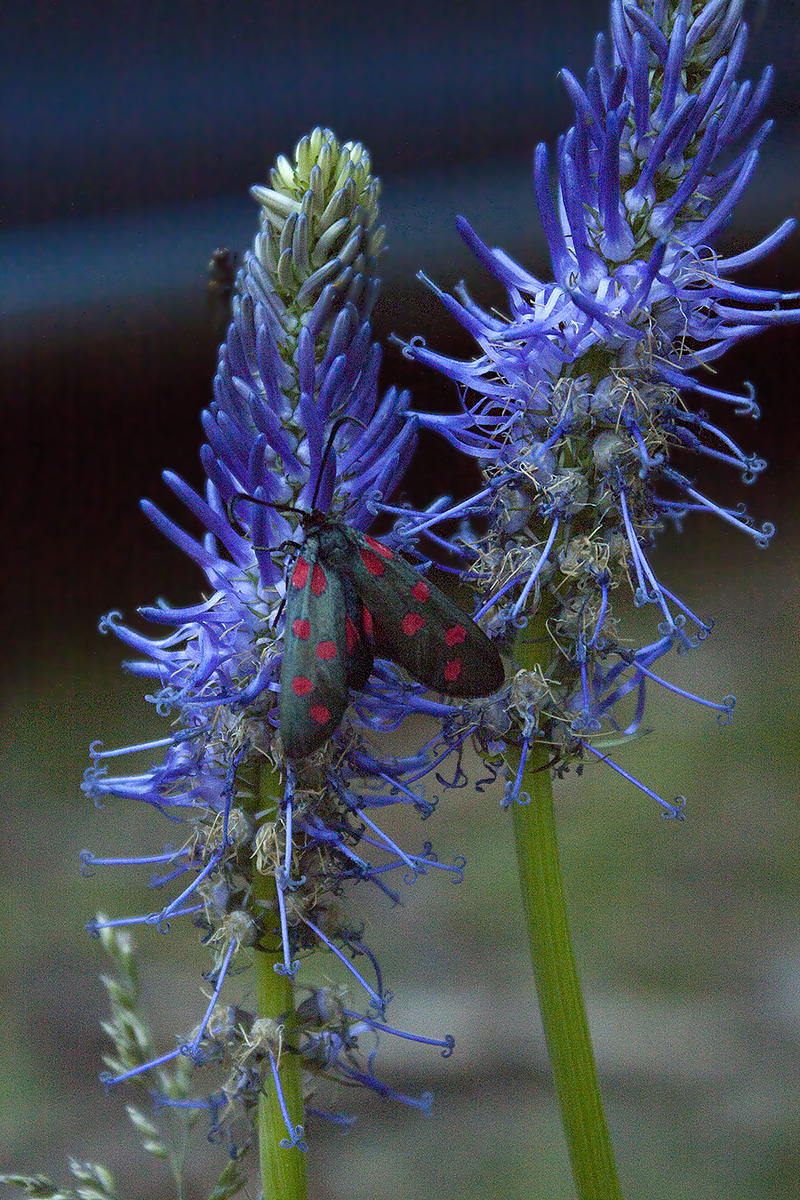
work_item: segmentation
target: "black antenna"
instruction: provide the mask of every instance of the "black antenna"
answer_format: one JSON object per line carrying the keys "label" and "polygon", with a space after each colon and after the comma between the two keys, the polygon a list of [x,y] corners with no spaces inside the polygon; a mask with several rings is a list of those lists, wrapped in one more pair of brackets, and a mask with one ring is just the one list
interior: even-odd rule
{"label": "black antenna", "polygon": [[226,507],[228,519],[231,525],[235,525],[244,530],[243,522],[236,516],[235,508],[237,503],[241,501],[246,501],[268,507],[279,512],[292,512],[301,515],[307,515],[304,510],[292,506],[265,501],[246,492],[236,492],[228,501]]}
{"label": "black antenna", "polygon": [[311,503],[312,511],[316,506],[316,502],[324,475],[325,468],[330,452],[333,447],[333,441],[337,432],[342,425],[346,423],[353,423],[358,424],[361,428],[366,430],[367,426],[364,422],[359,419],[348,416],[344,416],[337,419],[331,427],[321,460],[316,483]]}
{"label": "black antenna", "polygon": [[[242,491],[235,493],[228,501],[226,506],[228,519],[231,525],[236,525],[243,529],[243,524],[236,515],[235,509],[237,502],[246,501],[271,508],[275,511],[294,513],[302,517],[308,515],[307,511],[294,506],[265,501],[248,493]],[[354,417],[344,416],[336,420],[331,428],[323,453],[311,504],[312,510],[315,508],[327,460],[333,445],[333,440],[340,427],[346,423],[356,423],[363,429],[368,428],[364,422]]]}

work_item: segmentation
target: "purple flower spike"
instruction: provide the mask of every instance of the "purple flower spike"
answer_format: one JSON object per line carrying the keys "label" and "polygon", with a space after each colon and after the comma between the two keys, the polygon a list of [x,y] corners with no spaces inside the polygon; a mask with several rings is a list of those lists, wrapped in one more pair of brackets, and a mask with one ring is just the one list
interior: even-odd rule
{"label": "purple flower spike", "polygon": [[[680,527],[691,512],[712,513],[764,546],[774,531],[770,523],[757,527],[743,508],[718,505],[684,471],[687,452],[726,463],[750,484],[766,466],[742,450],[711,414],[689,407],[694,396],[756,417],[755,401],[717,388],[709,365],[740,340],[800,318],[797,295],[742,286],[729,279],[732,272],[759,259],[792,232],[794,221],[787,221],[755,247],[725,259],[713,247],[754,171],[769,122],[759,123],[772,75],[768,70],[755,87],[737,79],[746,43],[742,0],[716,0],[700,5],[678,0],[611,0],[610,38],[597,37],[594,62],[583,83],[566,70],[561,77],[575,108],[575,123],[559,141],[554,186],[547,149],[539,144],[534,156],[534,191],[552,263],[554,282],[541,281],[499,249],[488,246],[461,217],[457,227],[472,251],[507,290],[508,316],[485,311],[462,290],[440,299],[480,345],[480,355],[470,361],[452,360],[412,341],[404,351],[458,384],[462,410],[452,417],[421,414],[419,421],[480,462],[484,475],[480,510],[486,512],[485,487],[493,488],[489,531],[473,543],[475,556],[467,573],[485,593],[479,612],[492,636],[511,643],[535,615],[538,642],[545,641],[541,671],[519,670],[509,696],[512,730],[492,726],[489,706],[483,735],[491,752],[510,737],[523,759],[536,736],[552,744],[561,763],[592,753],[626,776],[603,750],[641,729],[647,686],[656,683],[729,719],[734,701],[710,702],[669,683],[651,669],[657,658],[698,645],[711,628],[658,580],[650,551],[666,521]],[[636,606],[653,607],[658,636],[637,651],[614,599],[627,594]],[[519,772],[509,776],[505,802],[520,798]],[[658,799],[673,816],[683,808]]]}
{"label": "purple flower spike", "polygon": [[[286,1112],[276,1064],[282,1054],[299,1055],[311,1075],[362,1085],[423,1109],[428,1101],[405,1097],[374,1076],[373,1051],[363,1060],[356,1029],[377,1038],[390,995],[357,923],[347,921],[340,896],[353,883],[371,884],[394,904],[400,896],[383,877],[410,882],[438,867],[459,878],[463,863],[439,864],[428,842],[416,853],[402,849],[365,810],[410,803],[425,817],[437,803],[428,785],[457,786],[438,772],[476,725],[467,707],[437,702],[379,660],[338,730],[305,761],[287,762],[279,736],[276,704],[283,640],[286,559],[299,542],[297,510],[321,509],[364,531],[384,507],[403,519],[388,540],[414,550],[415,526],[427,516],[386,505],[414,450],[417,424],[405,392],[378,393],[379,347],[371,340],[370,314],[377,294],[376,264],[383,240],[377,209],[378,186],[364,148],[318,128],[297,145],[293,163],[280,157],[267,185],[251,189],[260,207],[260,229],[237,277],[231,322],[219,356],[212,403],[202,417],[204,486],[198,490],[170,471],[163,478],[188,515],[188,528],[147,500],[141,507],[158,529],[197,564],[205,577],[207,599],[187,607],[152,606],[139,611],[159,632],[148,638],[110,614],[100,628],[114,633],[137,657],[127,668],[151,682],[150,702],[173,723],[167,736],[119,750],[95,748],[83,788],[98,803],[113,799],[137,801],[167,818],[176,847],[150,855],[82,856],[83,867],[167,865],[149,884],[169,891],[157,911],[92,922],[91,932],[109,940],[133,924],[165,931],[180,917],[191,916],[215,957],[197,1024],[166,1054],[119,1050],[104,1078],[109,1085],[141,1076],[156,1083],[162,1105],[209,1112],[213,1133],[237,1156],[247,1143],[260,1091],[272,1087]],[[304,988],[303,961],[320,950],[347,967],[365,1011],[359,1015],[332,996],[324,1005],[302,1002],[283,1025],[224,1002],[235,978],[261,945],[274,945],[273,968]],[[399,759],[381,753],[371,736],[419,713],[438,717],[438,732],[420,751]],[[112,759],[146,753],[131,774],[111,773]],[[272,906],[253,898],[264,875],[275,880]],[[303,1131],[286,1116],[287,1146],[304,1146]],[[180,1095],[163,1073],[167,1062],[181,1072]]]}

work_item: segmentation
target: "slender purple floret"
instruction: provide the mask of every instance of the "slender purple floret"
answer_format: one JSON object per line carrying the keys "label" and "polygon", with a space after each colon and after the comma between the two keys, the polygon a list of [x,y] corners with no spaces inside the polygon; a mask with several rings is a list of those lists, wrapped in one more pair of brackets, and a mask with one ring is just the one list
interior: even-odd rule
{"label": "slender purple floret", "polygon": [[[282,1054],[298,1053],[312,1076],[362,1086],[425,1109],[429,1100],[400,1095],[377,1076],[357,1032],[377,1038],[389,999],[377,960],[339,899],[351,881],[373,886],[394,903],[400,898],[385,877],[409,882],[437,868],[459,879],[464,862],[439,863],[428,842],[416,853],[405,850],[382,828],[382,807],[409,803],[426,817],[436,805],[436,786],[451,786],[438,769],[475,725],[468,706],[443,705],[381,661],[330,741],[301,763],[287,763],[279,738],[276,705],[281,657],[286,570],[300,541],[297,509],[330,511],[357,529],[366,530],[401,478],[415,446],[416,426],[405,392],[377,393],[380,348],[371,340],[370,315],[377,294],[376,262],[384,236],[377,222],[378,185],[363,147],[318,129],[298,144],[293,162],[279,158],[268,185],[252,189],[261,210],[260,229],[237,277],[232,320],[220,352],[212,402],[202,418],[206,439],[200,453],[206,481],[200,491],[169,471],[163,479],[187,511],[188,527],[146,500],[142,507],[157,528],[200,567],[208,586],[204,600],[177,610],[162,603],[139,611],[160,633],[148,638],[111,613],[100,627],[117,635],[135,655],[128,670],[152,683],[151,704],[173,723],[167,736],[119,750],[94,745],[84,790],[99,803],[110,798],[138,801],[170,821],[172,843],[150,855],[81,857],[86,871],[113,865],[160,865],[150,885],[170,891],[149,913],[92,922],[93,933],[136,924],[166,930],[176,918],[191,915],[215,957],[196,1025],[173,1050],[149,1059],[115,1060],[105,1082],[118,1083],[180,1058],[216,1074],[204,1097],[158,1092],[161,1105],[208,1111],[213,1133],[237,1155],[249,1138],[240,1113],[252,1114],[262,1088],[277,1088],[281,1111],[287,1111],[276,1066]],[[318,999],[300,1004],[281,1027],[225,1000],[231,980],[263,941],[280,946],[276,970],[294,978],[311,952],[325,950],[348,968],[364,1011],[297,978]],[[371,734],[395,728],[411,713],[439,716],[436,737],[408,757],[387,757]],[[266,908],[253,900],[253,878],[272,876],[277,900]],[[118,756],[143,755],[132,774],[111,773]],[[304,1146],[302,1131],[287,1118],[287,1145]],[[387,540],[414,548],[414,538],[396,530]]]}
{"label": "slender purple floret", "polygon": [[[508,312],[485,311],[460,286],[449,296],[428,282],[447,309],[475,338],[481,353],[469,362],[447,358],[414,339],[404,352],[457,383],[462,410],[453,416],[422,414],[418,420],[480,463],[485,481],[479,508],[484,512],[486,487],[494,488],[488,534],[476,540],[469,575],[487,596],[479,611],[493,636],[522,645],[527,634],[544,642],[541,672],[519,671],[511,691],[512,739],[524,757],[532,740],[545,739],[562,764],[593,751],[616,768],[604,749],[641,729],[647,686],[657,684],[730,718],[734,698],[718,702],[684,692],[653,671],[653,664],[672,650],[687,650],[705,639],[711,627],[661,582],[651,559],[657,536],[668,521],[680,528],[690,513],[711,513],[766,547],[775,527],[755,524],[743,507],[718,504],[686,472],[692,455],[726,464],[749,485],[763,472],[765,461],[741,449],[720,423],[726,408],[738,415],[759,415],[748,384],[743,396],[716,387],[712,364],[730,347],[770,327],[800,320],[797,295],[744,286],[729,277],[779,245],[795,226],[789,219],[751,250],[727,257],[714,248],[755,168],[770,123],[762,118],[772,73],[768,69],[755,86],[737,79],[747,39],[742,0],[611,0],[611,37],[597,36],[594,63],[583,80],[561,73],[577,117],[552,154],[539,144],[532,164],[535,194],[555,278],[548,283],[482,240],[463,217],[457,227],[470,249],[506,290]],[[654,609],[657,636],[637,649],[624,614],[629,602]],[[521,771],[509,779],[506,800],[519,799]],[[683,807],[660,801],[673,816]]]}

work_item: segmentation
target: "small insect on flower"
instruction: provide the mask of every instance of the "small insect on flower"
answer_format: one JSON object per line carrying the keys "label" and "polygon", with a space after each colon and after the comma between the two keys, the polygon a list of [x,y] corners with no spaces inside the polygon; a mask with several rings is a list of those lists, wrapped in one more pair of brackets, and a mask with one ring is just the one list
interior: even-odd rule
{"label": "small insect on flower", "polygon": [[237,255],[226,247],[218,247],[212,254],[208,264],[207,301],[209,315],[214,331],[220,340],[224,339],[226,330],[231,318],[231,306],[234,293],[237,267]]}
{"label": "small insect on flower", "polygon": [[285,643],[280,678],[279,727],[287,755],[293,759],[309,754],[329,737],[341,720],[348,701],[348,688],[362,689],[370,675],[375,655],[394,661],[425,686],[452,697],[481,697],[497,691],[505,679],[502,661],[496,647],[463,610],[383,543],[315,510],[303,520],[304,543],[292,569],[287,588]]}
{"label": "small insect on flower", "polygon": [[[362,690],[368,680],[376,655],[402,666],[414,680],[450,697],[477,698],[495,693],[504,682],[504,666],[496,646],[461,608],[388,546],[314,507],[308,512],[275,505],[281,511],[300,511],[303,542],[288,579],[286,589],[284,649],[280,675],[279,726],[285,752],[290,759],[300,759],[314,752],[331,736],[341,721],[348,703],[348,689]],[[241,492],[235,499],[264,503]]]}

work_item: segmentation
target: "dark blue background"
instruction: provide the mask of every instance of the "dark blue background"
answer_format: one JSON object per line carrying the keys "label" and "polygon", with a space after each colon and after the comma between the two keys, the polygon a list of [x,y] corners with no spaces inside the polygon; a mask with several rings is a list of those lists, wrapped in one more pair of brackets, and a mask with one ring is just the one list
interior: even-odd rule
{"label": "dark blue background", "polygon": [[[215,245],[246,246],[255,230],[256,209],[246,190],[315,123],[367,143],[384,184],[384,210],[390,248],[383,261],[385,288],[375,320],[378,334],[422,332],[434,346],[470,352],[414,276],[419,267],[449,285],[464,274],[484,299],[494,294],[454,232],[453,215],[463,211],[490,242],[503,245],[539,271],[547,270],[530,187],[530,154],[536,140],[553,139],[570,121],[570,108],[555,75],[562,64],[582,74],[590,60],[593,34],[607,22],[605,0],[456,4],[408,0],[403,5],[194,3],[12,5],[3,32],[4,131],[0,263],[3,273],[1,353],[5,404],[5,524],[8,554],[25,587],[5,589],[7,602],[43,635],[48,631],[48,586],[58,583],[64,620],[84,629],[99,608],[144,602],[169,581],[195,588],[193,569],[146,527],[135,508],[139,494],[164,497],[157,473],[168,465],[197,478],[198,413],[210,396],[216,340],[205,299],[205,265]],[[727,237],[737,246],[761,236],[798,207],[798,24],[795,4],[754,7],[749,72],[772,60],[778,75],[769,113],[778,120],[759,173]],[[798,456],[796,424],[780,420],[790,332],[768,334],[733,357],[727,373],[757,378],[768,414],[755,439],[775,464],[772,488]],[[466,467],[444,447],[427,443],[408,486],[419,497],[437,487],[464,489]],[[428,372],[410,366],[390,347],[385,362],[385,381],[409,383],[423,406],[446,406],[453,389]],[[770,286],[798,279],[798,237],[751,275]]]}

